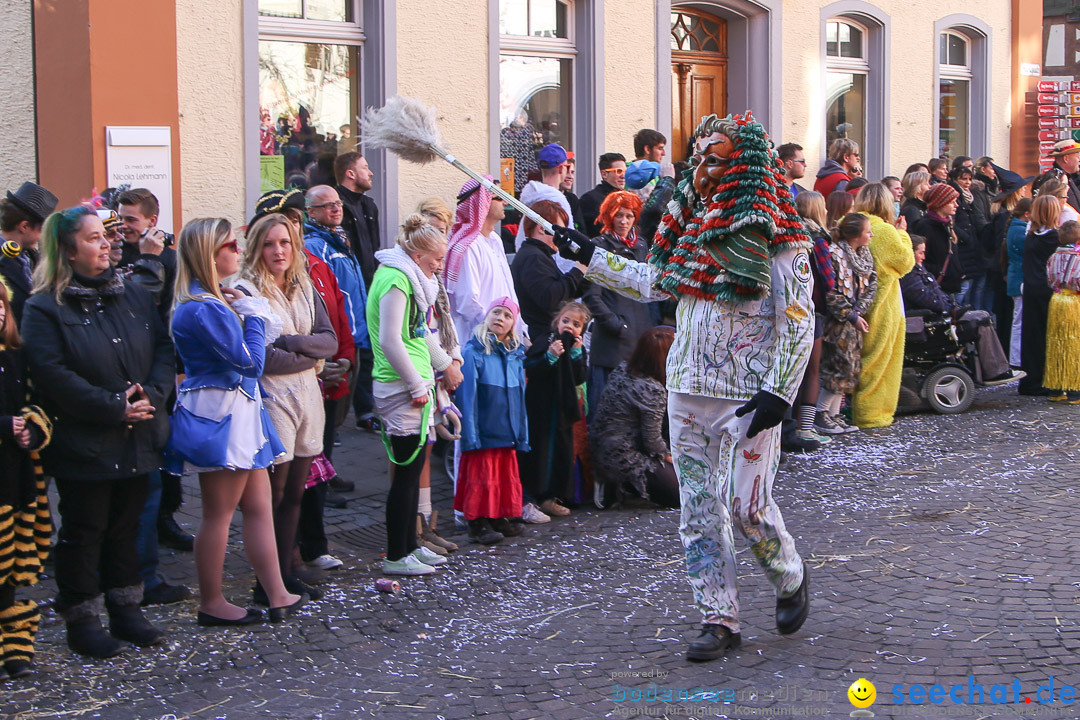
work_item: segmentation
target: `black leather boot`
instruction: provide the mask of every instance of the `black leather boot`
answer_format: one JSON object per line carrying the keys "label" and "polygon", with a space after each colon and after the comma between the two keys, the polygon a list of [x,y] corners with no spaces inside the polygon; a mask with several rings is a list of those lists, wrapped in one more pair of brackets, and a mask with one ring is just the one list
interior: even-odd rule
{"label": "black leather boot", "polygon": [[194,542],[194,536],[182,529],[172,515],[158,515],[158,544],[174,549],[189,552],[193,550]]}
{"label": "black leather boot", "polygon": [[140,606],[143,593],[142,584],[121,588],[113,588],[106,591],[105,602],[110,621],[110,633],[115,637],[141,647],[148,647],[165,643],[165,634],[149,622],[145,617]]}
{"label": "black leather boot", "polygon": [[488,519],[484,518],[479,518],[468,521],[469,533],[469,537],[475,542],[482,544],[489,545],[497,543],[504,539],[504,535],[498,532],[492,528]]}
{"label": "black leather boot", "polygon": [[741,634],[734,634],[728,627],[718,624],[707,624],[702,624],[702,631],[698,638],[690,643],[687,652],[687,659],[697,661],[706,661],[715,659],[724,655],[727,651],[741,646]]}
{"label": "black leather boot", "polygon": [[794,633],[802,627],[808,615],[810,602],[809,589],[809,566],[803,562],[804,577],[802,583],[794,595],[787,598],[778,598],[776,608],[776,621],[778,632],[785,635]]}

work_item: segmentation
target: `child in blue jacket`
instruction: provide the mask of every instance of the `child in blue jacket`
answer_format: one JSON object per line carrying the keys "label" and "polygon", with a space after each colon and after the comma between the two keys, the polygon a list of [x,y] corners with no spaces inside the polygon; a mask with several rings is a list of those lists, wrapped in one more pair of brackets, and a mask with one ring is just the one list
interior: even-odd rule
{"label": "child in blue jacket", "polygon": [[522,489],[516,451],[529,451],[525,401],[524,351],[521,338],[514,329],[520,310],[510,297],[501,297],[492,302],[483,321],[463,350],[463,381],[456,391],[455,402],[462,412],[461,453],[454,509],[463,513],[468,523],[470,539],[483,544],[494,544],[509,536],[521,535],[521,525],[509,521],[522,513]]}

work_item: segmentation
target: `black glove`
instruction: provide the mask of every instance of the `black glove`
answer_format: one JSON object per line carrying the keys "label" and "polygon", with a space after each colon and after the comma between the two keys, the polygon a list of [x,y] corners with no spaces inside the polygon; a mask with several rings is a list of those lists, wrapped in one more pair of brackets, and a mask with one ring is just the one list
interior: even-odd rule
{"label": "black glove", "polygon": [[753,438],[763,430],[774,427],[782,422],[790,406],[785,400],[765,390],[759,390],[751,400],[735,411],[735,416],[740,418],[754,410],[754,414],[747,432],[747,438]]}
{"label": "black glove", "polygon": [[958,322],[966,313],[973,309],[973,307],[969,305],[959,305],[954,308],[953,313],[953,318],[954,322]]}
{"label": "black glove", "polygon": [[587,265],[591,262],[596,246],[587,236],[571,228],[555,225],[554,229],[553,240],[562,257]]}

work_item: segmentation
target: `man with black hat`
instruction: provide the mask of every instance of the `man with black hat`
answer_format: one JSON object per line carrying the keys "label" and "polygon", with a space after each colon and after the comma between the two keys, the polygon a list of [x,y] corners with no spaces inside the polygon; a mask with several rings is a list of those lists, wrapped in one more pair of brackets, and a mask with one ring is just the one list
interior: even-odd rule
{"label": "man with black hat", "polygon": [[1063,182],[1067,182],[1068,190],[1067,200],[1069,205],[1075,209],[1080,210],[1080,142],[1069,139],[1057,142],[1048,157],[1054,158],[1054,163],[1052,168],[1040,178],[1039,187],[1048,177],[1055,177]]}
{"label": "man with black hat", "polygon": [[5,199],[0,200],[0,279],[9,289],[12,309],[17,325],[21,323],[23,305],[32,291],[32,271],[37,258],[36,248],[41,236],[42,228],[45,218],[55,210],[59,199],[41,185],[28,181],[22,184],[15,193],[8,191]]}

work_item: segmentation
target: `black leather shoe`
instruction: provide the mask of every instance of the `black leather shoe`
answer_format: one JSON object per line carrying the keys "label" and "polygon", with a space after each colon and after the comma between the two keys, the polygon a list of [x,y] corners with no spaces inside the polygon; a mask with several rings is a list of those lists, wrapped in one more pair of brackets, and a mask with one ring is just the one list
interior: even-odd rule
{"label": "black leather shoe", "polygon": [[269,619],[271,623],[277,623],[282,622],[298,610],[308,602],[309,598],[307,594],[302,594],[298,600],[291,605],[278,607],[271,607],[268,612]]}
{"label": "black leather shoe", "polygon": [[330,508],[341,509],[347,507],[348,499],[343,496],[333,492],[328,492],[325,497],[324,506]]}
{"label": "black leather shoe", "polygon": [[200,610],[197,614],[197,622],[199,626],[206,627],[229,626],[244,626],[253,624],[262,621],[263,617],[262,611],[254,609],[248,608],[245,616],[238,619],[229,619],[221,618],[211,615]]}
{"label": "black leather shoe", "polygon": [[173,549],[189,552],[193,550],[194,540],[194,536],[183,530],[172,516],[159,516],[158,521],[158,540],[159,544]]}
{"label": "black leather shoe", "polygon": [[809,589],[809,566],[803,562],[804,576],[802,583],[794,595],[787,598],[778,598],[776,608],[776,621],[778,632],[784,635],[795,633],[802,627],[808,615],[810,602]]}
{"label": "black leather shoe", "polygon": [[186,600],[190,595],[190,589],[184,585],[173,585],[163,581],[150,589],[144,591],[140,605],[144,606],[172,604]]}
{"label": "black leather shoe", "polygon": [[741,646],[741,634],[732,633],[730,629],[723,625],[706,623],[702,625],[702,630],[700,636],[689,644],[686,656],[688,660],[701,661],[709,661],[723,656],[727,651]]}
{"label": "black leather shoe", "polygon": [[291,593],[301,595],[307,595],[310,600],[317,601],[321,599],[324,593],[321,590],[308,584],[294,575],[284,579],[284,584],[287,590]]}
{"label": "black leather shoe", "polygon": [[340,478],[337,474],[328,481],[328,482],[331,489],[340,492],[352,492],[355,488],[355,483],[352,481],[348,481]]}

